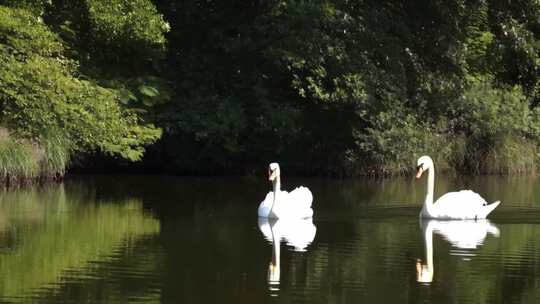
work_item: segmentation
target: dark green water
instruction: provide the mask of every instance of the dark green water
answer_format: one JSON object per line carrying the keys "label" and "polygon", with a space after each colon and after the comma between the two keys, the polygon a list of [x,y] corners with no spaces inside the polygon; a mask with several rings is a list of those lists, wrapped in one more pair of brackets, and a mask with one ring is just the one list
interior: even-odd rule
{"label": "dark green water", "polygon": [[303,184],[311,189],[315,198],[313,220],[296,223],[258,221],[256,208],[270,187],[265,180],[244,178],[194,179],[170,177],[142,177],[109,176],[105,177],[71,177],[64,184],[0,191],[0,302],[63,303],[489,303],[540,303],[540,178],[525,177],[501,178],[497,177],[436,179],[436,197],[447,191],[468,188],[474,189],[489,201],[502,200],[502,205],[494,211],[488,222],[449,222],[419,221],[418,216],[425,189],[425,180],[418,182],[411,178],[386,180],[353,180],[283,179],[283,189]]}

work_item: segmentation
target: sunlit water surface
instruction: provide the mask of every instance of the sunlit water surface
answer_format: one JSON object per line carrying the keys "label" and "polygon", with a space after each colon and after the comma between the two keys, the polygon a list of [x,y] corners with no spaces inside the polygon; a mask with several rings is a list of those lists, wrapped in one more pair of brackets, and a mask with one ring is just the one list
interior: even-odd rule
{"label": "sunlit water surface", "polygon": [[290,189],[299,184],[307,185],[314,194],[314,219],[301,221],[269,221],[257,218],[257,206],[270,188],[264,178],[204,178],[109,176],[105,177],[71,177],[62,184],[4,190],[0,191],[0,302],[67,303],[422,303],[539,303],[540,297],[540,179],[531,177],[437,178],[436,197],[447,191],[469,188],[476,190],[489,201],[502,200],[488,221],[420,221],[418,216],[425,192],[425,180],[416,181],[411,178],[380,180],[355,180],[283,179],[283,188]]}

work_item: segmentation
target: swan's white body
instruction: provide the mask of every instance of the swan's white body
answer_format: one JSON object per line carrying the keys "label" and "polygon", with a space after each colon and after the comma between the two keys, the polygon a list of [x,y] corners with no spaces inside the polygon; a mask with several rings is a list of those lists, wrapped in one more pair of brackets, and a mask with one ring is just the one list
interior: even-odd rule
{"label": "swan's white body", "polygon": [[426,253],[426,262],[424,265],[418,260],[416,265],[417,273],[417,281],[423,283],[428,283],[432,282],[434,273],[433,256],[433,232],[441,235],[456,248],[472,250],[483,244],[485,238],[489,232],[497,238],[500,230],[486,219],[473,221],[474,220],[460,220],[442,221],[430,219],[422,220],[421,219],[420,225],[423,231],[424,241]]}
{"label": "swan's white body", "polygon": [[418,159],[418,169],[417,178],[419,178],[424,171],[428,171],[427,192],[423,207],[421,211],[420,216],[424,218],[441,219],[484,219],[501,203],[499,201],[489,204],[478,194],[470,190],[464,190],[457,192],[450,192],[443,195],[435,202],[433,202],[434,182],[434,167],[432,159],[428,156],[423,156]]}
{"label": "swan's white body", "polygon": [[299,219],[312,217],[313,213],[311,206],[313,198],[309,189],[301,186],[290,192],[284,191],[272,191],[267,194],[266,197],[259,207],[258,212],[259,217],[280,219],[284,218]]}
{"label": "swan's white body", "polygon": [[269,192],[259,206],[258,211],[258,216],[260,217],[280,219],[284,218],[291,219],[296,219],[309,218],[313,216],[313,211],[311,207],[313,199],[312,193],[308,188],[301,186],[290,192],[280,190],[280,171],[278,163],[271,163],[269,171],[269,178],[272,182],[274,190]]}
{"label": "swan's white body", "polygon": [[292,246],[294,251],[305,251],[307,246],[314,240],[316,233],[316,228],[311,218],[305,219],[272,219],[261,217],[259,217],[258,224],[260,230],[263,234],[266,240],[272,243],[272,258],[268,268],[268,278],[269,290],[273,293],[279,291],[280,277],[280,245],[281,241],[285,241],[287,245]]}

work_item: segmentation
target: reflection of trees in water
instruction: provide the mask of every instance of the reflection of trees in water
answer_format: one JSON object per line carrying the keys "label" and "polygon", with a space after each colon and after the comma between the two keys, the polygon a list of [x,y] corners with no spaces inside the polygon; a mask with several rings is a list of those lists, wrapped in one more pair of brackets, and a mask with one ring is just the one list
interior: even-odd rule
{"label": "reflection of trees in water", "polygon": [[144,216],[141,203],[135,200],[107,202],[99,202],[87,197],[85,192],[72,192],[66,193],[62,185],[51,185],[46,187],[38,187],[10,192],[5,192],[0,195],[0,213],[8,224],[8,231],[15,231],[14,238],[17,245],[11,251],[0,253],[0,282],[0,294],[4,297],[16,297],[27,296],[48,284],[56,284],[62,272],[69,270],[75,270],[85,266],[89,261],[98,260],[104,255],[110,254],[118,243],[124,241],[129,242],[144,234],[153,234],[159,231],[158,221]]}
{"label": "reflection of trees in water", "polygon": [[[454,246],[441,235],[434,234],[437,280],[432,286],[419,286],[416,281],[414,262],[425,254],[416,211],[413,216],[376,218],[349,216],[344,219],[317,222],[317,237],[306,255],[282,250],[281,257],[280,299],[286,303],[299,299],[315,303],[343,303],[361,301],[377,303],[413,302],[459,303],[466,302],[482,303],[533,302],[540,296],[537,286],[540,266],[536,257],[540,256],[539,231],[536,225],[524,224],[499,224],[501,238],[497,239],[487,238],[483,246],[475,251],[476,256],[468,261],[451,255]],[[163,251],[163,265],[168,266],[161,272],[163,284],[162,302],[176,302],[180,299],[192,303],[237,302],[264,302],[267,291],[267,266],[271,256],[268,245],[262,242],[255,215],[258,204],[268,189],[265,181],[212,180],[183,182],[178,179],[164,181],[158,178],[146,184],[139,181],[116,187],[117,195],[106,194],[110,189],[99,184],[95,185],[102,199],[120,198],[128,192],[158,214],[162,222],[159,244]],[[333,211],[336,201],[341,212],[349,212],[355,204],[383,204],[402,201],[406,204],[420,208],[425,192],[424,185],[405,179],[399,183],[375,181],[357,185],[355,181],[345,181],[337,192],[332,180],[314,188],[319,215]],[[507,184],[498,184],[507,197],[520,189],[519,179]],[[472,179],[470,187],[483,193],[482,187],[496,187],[491,181],[476,182]],[[459,189],[456,182],[437,183],[437,192]],[[531,187],[536,183],[530,180],[524,187]],[[419,200],[408,199],[417,195]],[[367,200],[360,196],[367,193]],[[345,210],[341,204],[349,204]]]}
{"label": "reflection of trees in water", "polygon": [[[190,178],[167,176],[153,176],[121,176],[122,181],[118,183],[118,176],[98,176],[91,178],[68,180],[66,187],[70,189],[79,187],[98,200],[105,201],[130,198],[141,200],[145,209],[150,209],[155,215],[161,219],[179,216],[200,216],[197,214],[216,214],[217,210],[222,214],[253,216],[253,206],[257,207],[269,190],[269,185],[266,178],[238,178],[216,177]],[[287,179],[284,186],[288,185]]]}
{"label": "reflection of trees in water", "polygon": [[17,234],[17,230],[12,227],[6,226],[0,228],[0,241],[0,255],[3,254],[9,254],[15,252],[19,244]]}
{"label": "reflection of trees in water", "polygon": [[[499,225],[500,238],[488,237],[483,240],[483,246],[458,251],[454,250],[471,242],[459,242],[454,236],[434,232],[434,264],[437,271],[436,283],[429,286],[422,286],[417,283],[415,261],[419,258],[424,259],[425,251],[422,232],[419,228],[417,219],[392,218],[381,220],[360,220],[348,223],[318,223],[317,241],[311,245],[307,262],[306,283],[295,290],[289,290],[290,294],[301,296],[309,290],[314,303],[334,302],[339,303],[347,302],[352,299],[374,303],[412,302],[419,303],[424,301],[440,303],[506,303],[503,299],[516,298],[534,298],[540,294],[535,288],[540,269],[537,257],[540,252],[537,243],[539,230],[535,226],[525,225]],[[524,285],[514,290],[512,282],[520,282]],[[497,297],[501,301],[494,301]]]}
{"label": "reflection of trees in water", "polygon": [[329,302],[343,303],[352,300],[366,300],[371,303],[390,303],[402,301],[408,297],[408,290],[414,282],[410,278],[411,265],[406,263],[414,259],[414,247],[411,243],[417,226],[417,222],[400,219],[386,220],[371,220],[361,219],[343,223],[318,223],[318,231],[317,240],[310,249],[306,285],[311,290],[319,290],[316,294],[312,295],[314,301],[318,303]]}
{"label": "reflection of trees in water", "polygon": [[[223,200],[243,200],[260,203],[269,189],[268,181],[264,177],[246,178],[209,177],[199,178],[190,178],[163,176],[104,176],[88,177],[68,179],[66,183],[67,191],[77,186],[99,200],[127,199],[127,195],[133,198],[142,199],[152,207],[161,208],[183,205],[192,206],[196,203],[211,204],[222,204]],[[329,204],[338,200],[342,205],[353,206],[360,204],[396,205],[396,203],[412,206],[421,206],[425,195],[425,184],[416,182],[412,175],[387,179],[369,179],[365,178],[338,180],[332,179],[302,179],[288,178],[283,181],[282,188],[290,190],[292,185],[305,184],[314,189],[317,201]],[[529,176],[512,176],[508,177],[494,176],[470,177],[441,174],[437,178],[435,198],[447,192],[470,188],[486,196],[487,201],[501,200],[504,206],[505,202],[534,204],[538,206],[540,194],[540,178]],[[119,177],[123,182],[118,182]]]}
{"label": "reflection of trees in water", "polygon": [[[534,224],[509,224],[501,225],[501,240],[499,244],[488,244],[490,248],[490,252],[496,252],[500,254],[499,259],[498,269],[501,279],[498,286],[499,290],[497,294],[497,302],[502,303],[537,303],[540,296],[540,289],[538,286],[540,275],[540,237],[540,227],[535,220]],[[496,268],[493,264],[489,268]]]}
{"label": "reflection of trees in water", "polygon": [[268,250],[267,245],[261,238],[257,225],[256,209],[258,205],[254,204],[252,222],[246,221],[245,216],[227,213],[217,216],[210,213],[197,212],[195,216],[185,216],[181,213],[174,218],[170,215],[162,221],[160,237],[160,244],[164,254],[164,264],[168,266],[162,274],[162,280],[167,284],[163,289],[161,299],[163,303],[260,303],[260,295],[266,294],[266,269],[261,269],[260,265],[267,265],[271,254]]}
{"label": "reflection of trees in water", "polygon": [[[504,299],[539,295],[534,289],[535,273],[540,273],[537,262],[529,260],[538,252],[534,244],[538,238],[535,225],[501,225],[501,238],[493,242],[489,237],[483,246],[476,251],[477,256],[470,261],[451,256],[452,244],[439,234],[434,236],[436,250],[437,283],[431,286],[417,286],[414,262],[425,253],[416,213],[414,217],[402,217],[367,219],[353,219],[346,221],[317,223],[317,238],[307,254],[299,254],[285,250],[281,252],[282,265],[280,283],[280,297],[284,302],[302,299],[314,303],[344,303],[359,299],[368,302],[393,302],[397,301],[451,303],[472,301],[476,303],[503,303]],[[254,215],[260,197],[247,192],[247,200],[254,196],[252,204],[236,201],[226,185],[222,185],[215,191],[202,186],[186,191],[187,195],[181,198],[179,189],[173,191],[177,197],[174,202],[168,193],[157,210],[163,212],[160,242],[164,252],[163,264],[167,266],[163,273],[163,302],[174,302],[181,298],[185,302],[213,302],[224,301],[265,302],[261,295],[267,295],[266,266],[271,258],[268,245],[262,242]],[[158,200],[151,197],[152,190],[141,196],[158,204]],[[517,282],[524,284],[517,289],[513,284]],[[247,223],[246,217],[253,219],[253,223]],[[534,251],[528,255],[524,248]],[[212,292],[207,291],[213,285]]]}
{"label": "reflection of trees in water", "polygon": [[[220,216],[210,213],[198,212],[193,216],[186,217],[181,214],[174,218],[168,217],[163,220],[160,236],[162,249],[164,253],[164,263],[167,267],[161,279],[167,284],[163,289],[162,298],[163,303],[263,303],[267,301],[268,287],[268,266],[273,254],[267,241],[261,236],[256,215],[258,205],[254,203],[250,218],[241,213],[235,213],[233,209],[226,209]],[[299,286],[304,286],[308,267],[309,252],[293,252],[290,246],[283,245],[279,256],[288,263],[281,263],[280,276],[280,284]],[[286,293],[284,300],[290,299]]]}
{"label": "reflection of trees in water", "polygon": [[39,291],[39,296],[32,299],[32,303],[129,303],[133,302],[160,303],[161,292],[160,275],[164,270],[162,254],[159,250],[159,239],[153,236],[149,237],[144,236],[130,241],[120,242],[110,254],[90,263],[83,267],[62,272],[57,284],[47,286]]}

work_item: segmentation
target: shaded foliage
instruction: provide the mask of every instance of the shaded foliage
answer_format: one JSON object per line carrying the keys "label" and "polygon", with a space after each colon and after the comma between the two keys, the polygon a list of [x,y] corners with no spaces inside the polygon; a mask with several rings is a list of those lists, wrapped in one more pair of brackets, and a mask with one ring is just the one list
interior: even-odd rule
{"label": "shaded foliage", "polygon": [[[304,173],[349,175],[360,174],[391,174],[409,171],[414,158],[425,153],[434,154],[444,168],[470,172],[488,172],[485,155],[498,150],[506,151],[512,137],[513,146],[522,147],[516,142],[536,140],[522,129],[534,126],[529,107],[535,105],[535,96],[527,77],[530,63],[504,59],[503,53],[510,50],[506,36],[498,31],[502,15],[516,15],[514,4],[507,8],[488,1],[417,1],[406,2],[337,1],[229,1],[225,3],[210,1],[155,1],[171,25],[167,63],[174,65],[175,102],[159,111],[158,120],[164,123],[168,142],[182,143],[182,148],[164,149],[154,154],[174,161],[179,169],[236,168],[249,168],[254,165],[263,166],[269,159],[277,159]],[[532,37],[524,30],[516,32],[520,42]],[[506,72],[515,66],[524,68],[508,77]],[[531,29],[530,20],[521,18],[521,27]],[[514,115],[498,119],[510,107]],[[484,93],[473,98],[469,96],[479,89]],[[532,57],[537,51],[527,44]],[[531,1],[526,7],[536,8]],[[503,125],[513,126],[504,130]]]}
{"label": "shaded foliage", "polygon": [[[90,0],[16,1],[2,0],[0,4],[27,9],[25,17],[32,26],[15,26],[19,16],[0,22],[4,59],[6,83],[12,87],[3,89],[8,105],[4,119],[23,136],[36,135],[40,125],[82,135],[66,137],[83,152],[101,151],[132,159],[141,159],[144,146],[157,140],[160,134],[149,122],[163,130],[163,137],[151,147],[139,169],[173,173],[249,173],[275,159],[298,173],[325,175],[396,174],[408,172],[417,156],[429,153],[435,157],[440,168],[467,172],[506,173],[531,171],[538,160],[538,71],[540,6],[529,0],[506,2],[483,0],[426,1],[317,0],[311,1],[249,1]],[[38,105],[37,99],[55,101]]]}

